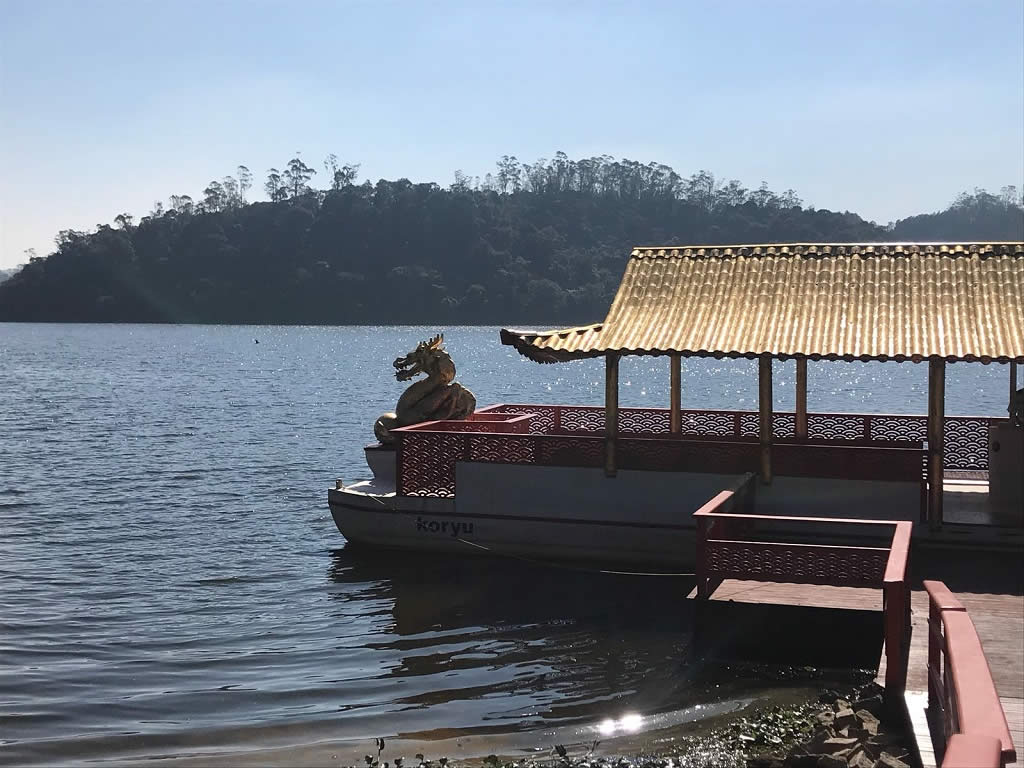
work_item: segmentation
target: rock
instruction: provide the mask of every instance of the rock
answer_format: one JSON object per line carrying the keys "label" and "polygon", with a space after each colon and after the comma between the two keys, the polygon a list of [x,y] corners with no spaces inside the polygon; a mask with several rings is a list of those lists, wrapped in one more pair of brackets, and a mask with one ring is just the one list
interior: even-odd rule
{"label": "rock", "polygon": [[863,698],[876,695],[881,696],[884,692],[884,687],[876,682],[873,681],[861,686],[857,690],[858,697]]}
{"label": "rock", "polygon": [[908,764],[884,751],[879,758],[874,764],[873,768],[911,768]]}
{"label": "rock", "polygon": [[860,709],[855,712],[856,716],[864,730],[868,731],[871,735],[876,735],[878,732],[880,721],[873,713],[866,709]]}
{"label": "rock", "polygon": [[827,740],[835,736],[831,728],[818,728],[805,744],[806,748],[809,753],[819,753],[822,751],[817,748]]}
{"label": "rock", "polygon": [[783,764],[785,768],[817,768],[817,764],[819,755],[813,754],[808,754],[805,750],[801,752],[794,750],[787,757]]}
{"label": "rock", "polygon": [[843,758],[831,755],[822,755],[817,757],[816,768],[847,768],[847,762]]}
{"label": "rock", "polygon": [[779,757],[771,755],[764,755],[747,759],[746,768],[784,768],[784,761]]}
{"label": "rock", "polygon": [[838,713],[840,711],[844,709],[850,709],[851,707],[850,703],[848,700],[841,698],[837,698],[833,704],[834,711]]}
{"label": "rock", "polygon": [[849,768],[874,768],[875,762],[876,761],[871,758],[863,750],[854,753],[848,760],[848,764]]}
{"label": "rock", "polygon": [[834,713],[830,711],[824,711],[815,716],[816,721],[823,727],[832,727],[835,717]]}
{"label": "rock", "polygon": [[847,732],[844,735],[850,738],[855,738],[860,742],[866,741],[869,738],[875,734],[875,732],[853,726],[843,729]]}
{"label": "rock", "polygon": [[866,710],[879,717],[884,713],[885,709],[883,700],[881,695],[874,695],[860,698],[854,701],[851,708],[855,710]]}
{"label": "rock", "polygon": [[834,690],[828,689],[818,696],[818,702],[822,704],[830,704],[838,697],[838,693]]}
{"label": "rock", "polygon": [[904,753],[897,745],[899,740],[895,737],[884,733],[872,736],[862,745],[864,749],[872,758],[876,760],[880,759],[883,753],[888,753],[891,757],[895,752]]}
{"label": "rock", "polygon": [[857,717],[852,709],[846,708],[837,711],[833,721],[833,728],[840,729],[847,727],[860,725]]}
{"label": "rock", "polygon": [[898,738],[889,734],[883,733],[878,733],[870,738],[867,743],[869,743],[885,747],[895,744],[899,742]]}
{"label": "rock", "polygon": [[852,750],[858,743],[857,739],[853,738],[835,737],[827,739],[819,745],[815,745],[815,751],[824,754],[832,754],[847,750]]}

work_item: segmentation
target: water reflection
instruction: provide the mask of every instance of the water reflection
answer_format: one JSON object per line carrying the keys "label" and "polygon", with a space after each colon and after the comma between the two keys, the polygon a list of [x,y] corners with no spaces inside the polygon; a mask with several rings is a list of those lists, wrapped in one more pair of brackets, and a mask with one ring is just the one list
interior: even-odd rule
{"label": "water reflection", "polygon": [[391,600],[393,634],[367,640],[368,647],[399,652],[400,661],[388,672],[392,678],[433,677],[433,682],[416,685],[422,691],[398,702],[414,707],[450,706],[471,700],[485,709],[482,721],[525,729],[555,722],[597,721],[611,712],[658,712],[700,699],[710,693],[693,684],[689,652],[693,616],[684,598],[693,580],[676,578],[629,577],[484,558],[446,559],[407,553],[370,553],[346,548],[333,553],[329,577],[340,586],[339,600],[355,590]]}
{"label": "water reflection", "polygon": [[[697,626],[693,602],[685,599],[693,586],[692,578],[627,576],[485,557],[447,558],[413,553],[365,551],[347,548],[333,552],[329,578],[340,587],[339,600],[357,592],[390,602],[391,633],[367,639],[365,646],[396,657],[388,675],[399,686],[415,679],[417,692],[394,699],[399,707],[440,711],[453,718],[445,728],[459,733],[458,712],[472,713],[461,732],[526,730],[579,724],[581,731],[605,737],[620,736],[728,711],[757,697],[778,697],[780,690],[809,686],[808,676],[821,679],[824,673],[737,666],[718,656],[738,647],[746,661],[806,664],[808,659],[840,670],[867,666],[879,656],[870,638],[880,638],[878,613],[788,606],[761,606],[720,603],[700,613],[701,621],[719,625],[721,632]],[[805,630],[835,626],[849,642],[823,644],[818,633]],[[432,732],[420,730],[415,735],[428,738]]]}

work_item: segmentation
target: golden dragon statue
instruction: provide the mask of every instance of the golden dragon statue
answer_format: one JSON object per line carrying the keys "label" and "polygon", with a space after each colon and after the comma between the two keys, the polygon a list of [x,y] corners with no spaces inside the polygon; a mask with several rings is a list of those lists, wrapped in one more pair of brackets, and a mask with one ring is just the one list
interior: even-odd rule
{"label": "golden dragon statue", "polygon": [[394,412],[385,413],[378,418],[374,426],[375,437],[384,445],[391,445],[396,441],[391,429],[427,421],[464,419],[474,412],[477,401],[471,391],[454,381],[456,370],[453,362],[443,345],[443,333],[420,343],[415,349],[406,355],[395,360],[393,364],[397,381],[406,381],[424,372],[427,378],[415,382],[401,395]]}

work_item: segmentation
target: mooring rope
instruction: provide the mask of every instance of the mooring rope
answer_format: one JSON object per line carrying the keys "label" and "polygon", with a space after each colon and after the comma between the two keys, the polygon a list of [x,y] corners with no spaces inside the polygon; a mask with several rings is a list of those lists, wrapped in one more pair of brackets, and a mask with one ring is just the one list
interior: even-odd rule
{"label": "mooring rope", "polygon": [[696,577],[695,572],[650,572],[630,571],[590,568],[583,566],[578,566],[556,561],[542,560],[535,559],[496,550],[478,543],[459,538],[455,540],[493,555],[521,561],[526,563],[581,572],[615,575],[653,577]]}

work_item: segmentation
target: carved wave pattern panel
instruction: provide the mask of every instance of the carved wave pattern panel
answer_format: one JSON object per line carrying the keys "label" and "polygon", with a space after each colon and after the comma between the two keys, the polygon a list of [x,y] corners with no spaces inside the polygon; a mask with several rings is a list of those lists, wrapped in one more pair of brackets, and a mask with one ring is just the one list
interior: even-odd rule
{"label": "carved wave pattern panel", "polygon": [[554,431],[556,420],[556,406],[530,405],[501,405],[488,410],[487,412],[505,414],[522,414],[529,413],[534,414],[534,418],[529,421],[529,434],[548,434]]}
{"label": "carved wave pattern panel", "polygon": [[666,435],[670,433],[670,415],[668,410],[658,409],[649,409],[629,408],[620,410],[619,417],[619,432],[627,434],[639,434]]}
{"label": "carved wave pattern panel", "polygon": [[407,433],[402,437],[401,462],[399,469],[399,489],[401,494],[410,496],[451,497],[455,496],[455,463],[460,455],[466,438],[461,435],[437,433]]}
{"label": "carved wave pattern panel", "polygon": [[706,412],[684,412],[682,420],[682,431],[683,435],[708,436],[725,436],[730,437],[735,436],[737,420],[733,414],[713,411]]}
{"label": "carved wave pattern panel", "polygon": [[968,470],[987,470],[989,466],[989,442],[988,437],[989,419],[952,418],[946,420],[944,426],[944,465],[945,469]]}
{"label": "carved wave pattern panel", "polygon": [[876,585],[881,582],[888,557],[888,551],[847,549],[842,551],[805,547],[788,547],[784,545],[763,545],[741,542],[709,542],[706,550],[707,566],[712,573],[738,576],[756,579],[759,575],[771,579],[785,579],[810,582],[822,582],[840,585]]}
{"label": "carved wave pattern panel", "polygon": [[795,437],[796,431],[796,419],[795,414],[783,413],[773,413],[773,436],[782,438]]}
{"label": "carved wave pattern panel", "polygon": [[[810,414],[808,418],[808,435],[810,439],[837,441],[917,442],[927,440],[927,417],[922,415]],[[946,417],[945,428],[944,467],[953,470],[988,470],[988,418]],[[495,413],[536,413],[529,425],[530,435],[551,435],[559,425],[565,431],[591,435],[602,434],[604,430],[604,408],[588,406],[502,405],[489,410]],[[759,433],[759,417],[755,411],[683,411],[682,434],[703,437],[757,437]],[[620,431],[625,434],[645,434],[660,435],[669,433],[669,411],[665,409],[621,409],[620,414]],[[795,414],[776,412],[773,416],[774,434],[778,437],[795,437]]]}
{"label": "carved wave pattern panel", "polygon": [[871,440],[899,442],[906,441],[927,441],[927,418],[922,416],[904,415],[895,415],[891,416],[870,416],[869,433]]}
{"label": "carved wave pattern panel", "polygon": [[570,432],[601,433],[605,431],[605,417],[603,408],[567,407],[563,407],[561,414],[561,428]]}
{"label": "carved wave pattern panel", "polygon": [[865,420],[863,416],[857,415],[825,414],[808,414],[808,438],[813,439],[842,440],[860,440],[865,438]]}
{"label": "carved wave pattern panel", "polygon": [[755,437],[759,436],[759,414],[751,412],[743,412],[740,416],[740,436],[747,437]]}
{"label": "carved wave pattern panel", "polygon": [[551,436],[537,440],[535,457],[536,463],[549,466],[561,466],[592,467],[601,466],[603,462],[603,452],[604,440],[597,438],[592,439],[573,437],[563,437]]}
{"label": "carved wave pattern panel", "polygon": [[625,469],[737,473],[756,469],[757,446],[753,444],[628,439],[619,441],[620,466]]}
{"label": "carved wave pattern panel", "polygon": [[[773,413],[773,436],[781,438],[795,437],[796,432],[796,421],[795,414],[789,413]],[[760,418],[757,412],[741,412],[740,417],[740,427],[739,436],[746,437],[760,437]]]}
{"label": "carved wave pattern panel", "polygon": [[529,436],[515,437],[504,435],[499,437],[483,436],[471,436],[468,441],[468,450],[465,460],[477,462],[520,464],[532,464],[535,460],[535,447],[536,439]]}

